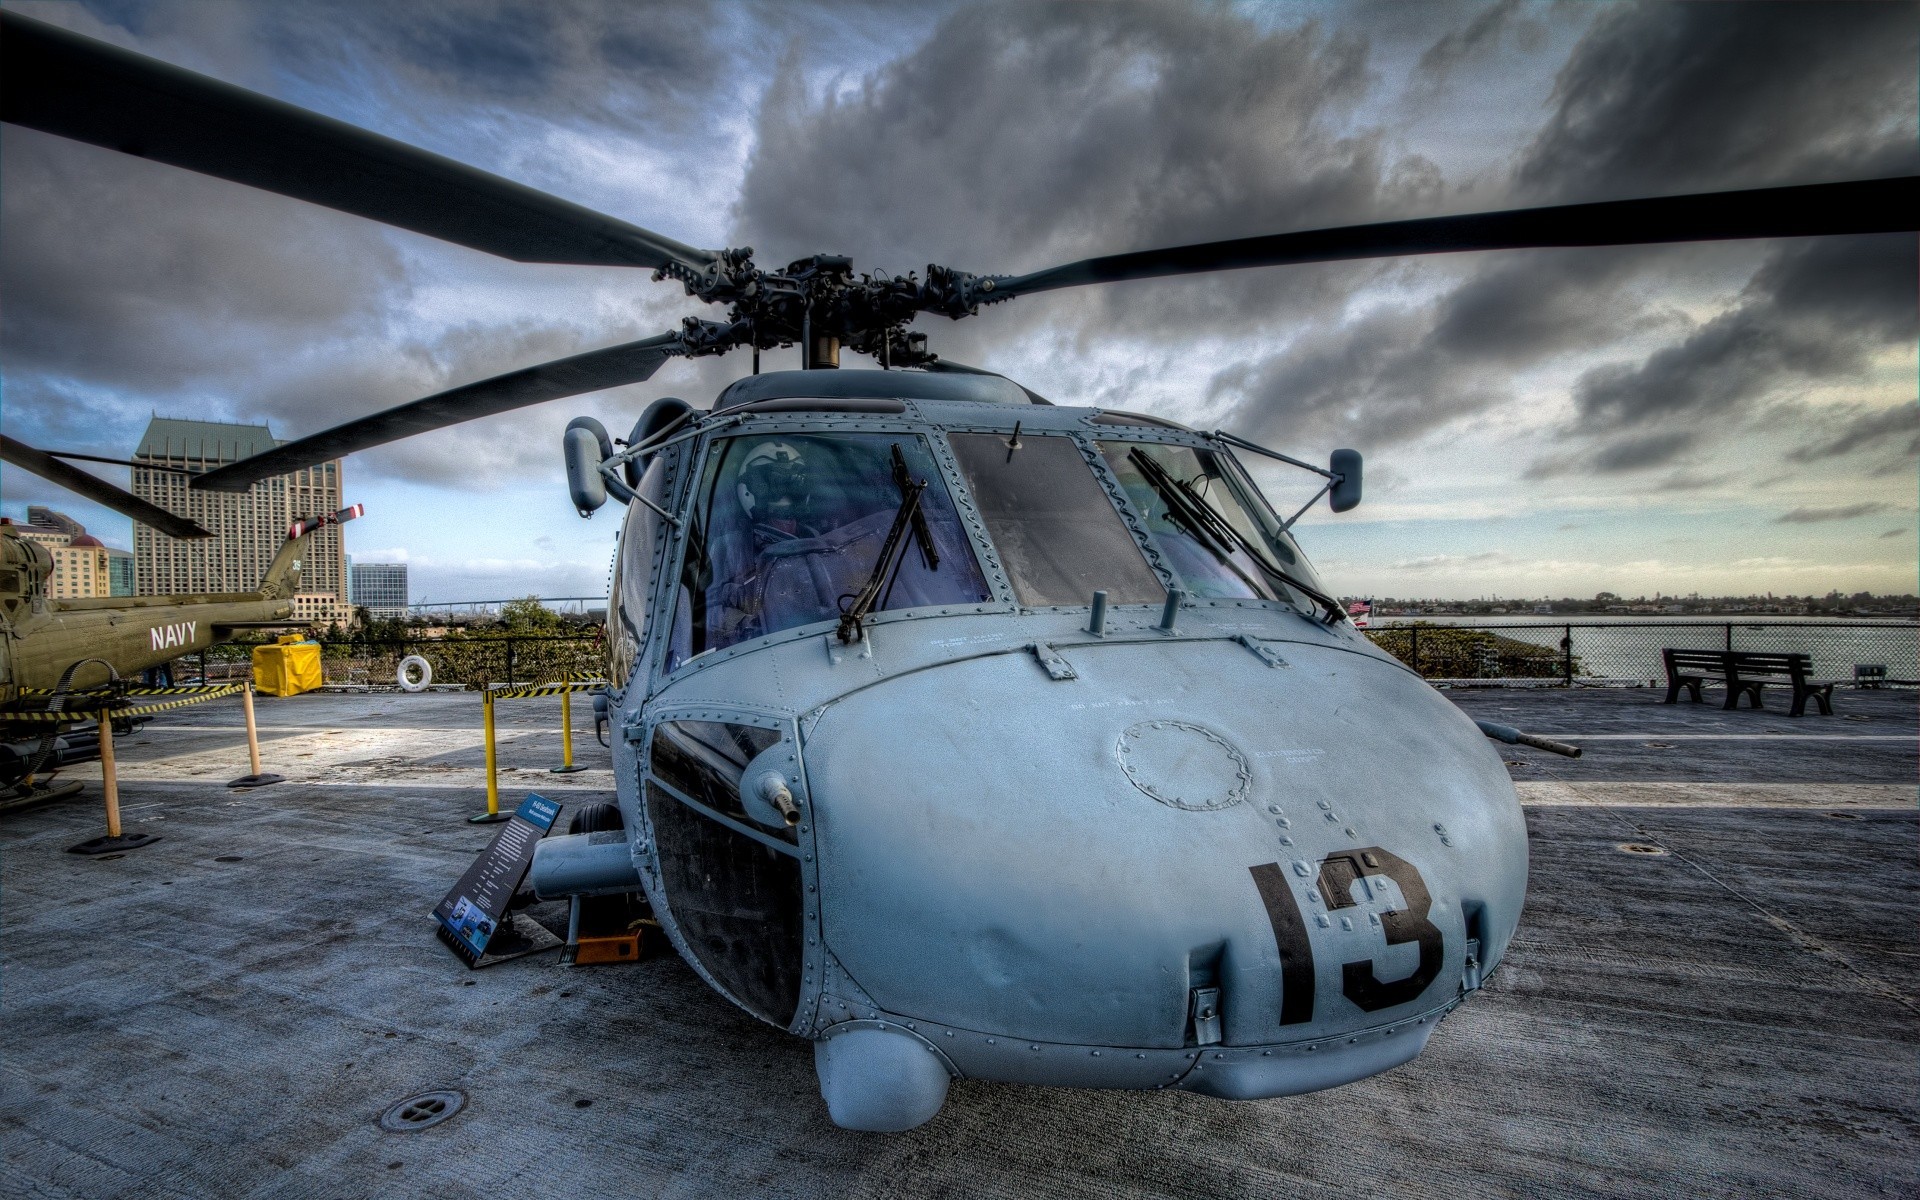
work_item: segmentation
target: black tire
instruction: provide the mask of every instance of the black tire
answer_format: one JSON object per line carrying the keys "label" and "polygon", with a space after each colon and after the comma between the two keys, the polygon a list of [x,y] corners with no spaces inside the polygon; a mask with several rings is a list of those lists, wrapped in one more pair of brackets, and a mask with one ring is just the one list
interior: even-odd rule
{"label": "black tire", "polygon": [[569,834],[574,834],[621,830],[625,827],[619,806],[603,802],[585,805],[575,810],[569,820],[567,828]]}

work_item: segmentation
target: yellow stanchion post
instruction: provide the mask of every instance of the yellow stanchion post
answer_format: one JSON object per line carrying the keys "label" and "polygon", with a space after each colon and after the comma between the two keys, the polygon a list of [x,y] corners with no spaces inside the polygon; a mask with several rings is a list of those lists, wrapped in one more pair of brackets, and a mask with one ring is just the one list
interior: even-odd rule
{"label": "yellow stanchion post", "polygon": [[493,689],[489,684],[483,694],[484,749],[485,757],[487,808],[485,813],[468,818],[469,823],[492,823],[507,820],[509,815],[500,813],[498,799],[497,765],[494,700]]}
{"label": "yellow stanchion post", "polygon": [[259,746],[252,684],[250,681],[243,685],[241,693],[247,736],[249,759],[251,774],[228,782],[229,788],[250,788],[264,786],[284,781],[284,776],[263,773]]}
{"label": "yellow stanchion post", "polygon": [[572,686],[568,685],[567,689],[561,693],[562,705],[562,735],[563,757],[562,765],[551,769],[551,773],[573,773],[587,769],[574,763],[571,717],[571,702]]}
{"label": "yellow stanchion post", "polygon": [[101,760],[103,781],[103,790],[109,839],[120,839],[123,834],[118,801],[117,772],[112,736],[111,714],[103,710],[98,719],[99,752]]}
{"label": "yellow stanchion post", "polygon": [[242,699],[248,742],[249,764],[253,775],[258,776],[261,772],[261,760],[259,751],[255,710],[252,689],[250,683],[243,688]]}
{"label": "yellow stanchion post", "polygon": [[117,770],[113,741],[111,709],[103,708],[98,717],[98,742],[102,773],[102,784],[108,833],[103,837],[98,837],[68,848],[68,852],[88,856],[104,855],[140,847],[159,840],[157,835],[140,833],[126,834],[122,828],[118,793]]}

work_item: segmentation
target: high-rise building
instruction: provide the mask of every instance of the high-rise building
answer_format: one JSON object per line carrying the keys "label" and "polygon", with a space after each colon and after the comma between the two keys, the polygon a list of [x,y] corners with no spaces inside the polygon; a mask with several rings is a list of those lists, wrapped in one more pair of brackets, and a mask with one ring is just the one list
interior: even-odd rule
{"label": "high-rise building", "polygon": [[[41,545],[49,550],[65,546],[70,542],[73,535],[60,528],[30,522],[24,525],[14,525],[17,536]],[[9,519],[8,524],[14,523]]]}
{"label": "high-rise building", "polygon": [[47,548],[52,560],[52,570],[46,582],[46,593],[50,599],[84,599],[111,595],[111,563],[113,555],[126,553],[108,548],[96,538],[87,534],[84,525],[63,513],[38,504],[28,508],[29,522],[24,525],[12,525],[18,536]]}
{"label": "high-rise building", "polygon": [[109,557],[107,548],[96,538],[84,533],[71,538],[67,545],[51,549],[55,567],[48,581],[48,596],[55,599],[106,597],[110,595]]}
{"label": "high-rise building", "polygon": [[86,534],[85,527],[79,522],[66,514],[42,505],[30,505],[27,510],[27,520],[30,525],[54,529],[64,533],[71,538]]}
{"label": "high-rise building", "polygon": [[[341,508],[341,466],[337,460],[259,481],[243,493],[188,489],[189,477],[279,446],[269,427],[154,417],[134,455],[133,488],[136,495],[196,522],[216,535],[208,539],[178,540],[135,523],[134,576],[137,595],[155,595],[251,591],[256,588],[295,519],[335,512]],[[349,611],[343,542],[339,525],[328,525],[310,535],[302,567],[301,591],[293,600],[294,615],[301,619],[319,621],[345,618]]]}
{"label": "high-rise building", "polygon": [[135,584],[134,557],[131,552],[107,547],[109,585],[109,594],[116,597],[136,595]]}
{"label": "high-rise building", "polygon": [[408,568],[406,563],[383,563],[351,562],[350,567],[352,605],[366,608],[371,616],[378,618],[406,617],[409,600]]}

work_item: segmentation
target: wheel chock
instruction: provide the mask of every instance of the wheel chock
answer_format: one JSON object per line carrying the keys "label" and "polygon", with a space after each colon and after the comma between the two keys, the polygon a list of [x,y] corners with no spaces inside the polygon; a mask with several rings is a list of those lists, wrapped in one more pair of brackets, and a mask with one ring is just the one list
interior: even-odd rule
{"label": "wheel chock", "polygon": [[640,960],[643,935],[643,930],[635,929],[616,934],[601,936],[582,936],[563,953],[563,961],[573,965],[588,965],[635,962]]}

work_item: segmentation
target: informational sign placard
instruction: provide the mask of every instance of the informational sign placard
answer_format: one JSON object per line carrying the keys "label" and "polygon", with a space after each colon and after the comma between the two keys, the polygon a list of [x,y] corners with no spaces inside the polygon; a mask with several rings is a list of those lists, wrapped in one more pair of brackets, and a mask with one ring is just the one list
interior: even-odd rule
{"label": "informational sign placard", "polygon": [[471,963],[478,961],[486,952],[488,944],[498,930],[510,902],[528,870],[537,845],[557,819],[561,805],[531,792],[501,827],[490,846],[479,855],[436,908],[433,914],[440,924],[443,940]]}

